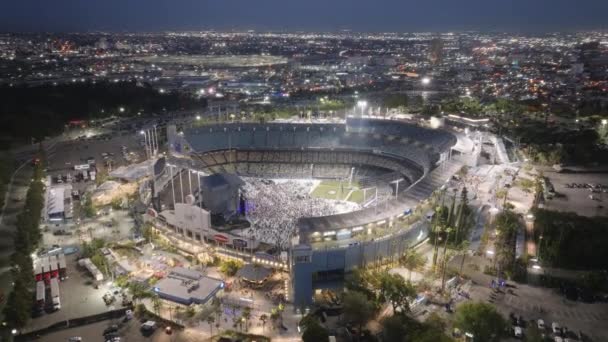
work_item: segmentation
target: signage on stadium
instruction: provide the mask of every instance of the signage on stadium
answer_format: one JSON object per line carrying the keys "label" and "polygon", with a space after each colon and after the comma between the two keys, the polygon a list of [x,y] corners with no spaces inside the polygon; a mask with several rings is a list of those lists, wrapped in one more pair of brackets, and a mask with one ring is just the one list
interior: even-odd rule
{"label": "signage on stadium", "polygon": [[156,218],[157,216],[157,211],[152,208],[148,208],[147,213],[152,217]]}
{"label": "signage on stadium", "polygon": [[247,247],[247,241],[240,239],[233,239],[232,244],[235,248],[243,248]]}
{"label": "signage on stadium", "polygon": [[216,234],[218,235],[214,235],[214,238],[217,242],[222,243],[227,243],[229,240],[229,238],[223,235],[222,235]]}

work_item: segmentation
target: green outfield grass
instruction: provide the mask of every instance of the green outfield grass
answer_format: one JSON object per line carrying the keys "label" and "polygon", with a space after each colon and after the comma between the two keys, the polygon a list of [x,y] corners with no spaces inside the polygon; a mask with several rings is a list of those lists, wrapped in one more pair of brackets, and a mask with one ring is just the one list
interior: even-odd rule
{"label": "green outfield grass", "polygon": [[[324,180],[313,190],[312,195],[313,197],[330,199],[339,200],[346,200],[358,203],[361,203],[363,200],[363,191],[359,190],[359,184],[354,181],[351,187],[348,186],[348,182],[342,182],[342,187],[340,181],[332,180]],[[352,189],[353,191],[349,196]]]}

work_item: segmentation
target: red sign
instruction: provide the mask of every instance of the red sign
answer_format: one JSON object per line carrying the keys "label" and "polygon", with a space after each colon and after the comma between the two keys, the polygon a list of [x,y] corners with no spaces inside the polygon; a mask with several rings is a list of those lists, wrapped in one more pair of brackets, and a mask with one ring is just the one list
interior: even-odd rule
{"label": "red sign", "polygon": [[215,234],[214,238],[217,242],[222,243],[227,243],[229,241],[228,237],[227,237],[223,235],[218,235],[220,234],[216,235]]}
{"label": "red sign", "polygon": [[152,208],[148,208],[147,212],[151,217],[156,218],[157,216],[157,211]]}

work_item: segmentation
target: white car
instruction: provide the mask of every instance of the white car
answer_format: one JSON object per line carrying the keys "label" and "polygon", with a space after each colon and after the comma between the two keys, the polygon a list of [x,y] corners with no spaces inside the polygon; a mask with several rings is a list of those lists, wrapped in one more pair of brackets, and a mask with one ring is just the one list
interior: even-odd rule
{"label": "white car", "polygon": [[553,322],[552,325],[552,332],[555,334],[561,334],[561,329],[559,323],[555,322]]}
{"label": "white car", "polygon": [[545,325],[544,320],[540,319],[537,320],[537,325],[538,329],[543,330],[545,329]]}
{"label": "white car", "polygon": [[516,338],[520,338],[523,337],[523,332],[521,327],[517,326],[516,326],[512,329],[514,329],[514,335]]}

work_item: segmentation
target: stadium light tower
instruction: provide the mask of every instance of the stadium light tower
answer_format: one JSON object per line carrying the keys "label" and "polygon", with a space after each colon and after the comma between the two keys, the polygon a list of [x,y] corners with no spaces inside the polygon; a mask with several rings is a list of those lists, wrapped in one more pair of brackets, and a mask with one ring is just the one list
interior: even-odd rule
{"label": "stadium light tower", "polygon": [[398,197],[399,183],[403,181],[405,179],[401,178],[400,179],[394,180],[389,183],[393,183],[396,184],[396,188],[395,197],[396,198]]}
{"label": "stadium light tower", "polygon": [[357,107],[360,108],[361,112],[361,116],[363,116],[365,110],[368,104],[366,100],[361,100],[357,101]]}
{"label": "stadium light tower", "polygon": [[143,129],[142,131],[141,129],[140,134],[144,136],[144,141],[146,156],[148,159],[150,156],[148,146],[148,141],[146,132]]}

